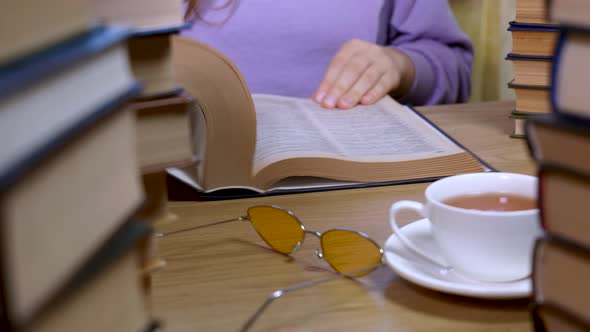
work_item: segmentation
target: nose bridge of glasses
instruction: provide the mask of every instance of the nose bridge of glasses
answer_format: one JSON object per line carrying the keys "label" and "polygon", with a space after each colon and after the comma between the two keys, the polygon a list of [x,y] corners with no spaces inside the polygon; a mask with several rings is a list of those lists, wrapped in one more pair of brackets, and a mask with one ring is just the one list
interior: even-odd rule
{"label": "nose bridge of glasses", "polygon": [[322,234],[319,232],[314,231],[305,229],[304,232],[310,234],[311,234],[321,239]]}
{"label": "nose bridge of glasses", "polygon": [[[322,233],[316,231],[308,230],[307,229],[303,231],[306,233],[311,234],[315,236],[319,239],[321,240],[322,234]],[[318,259],[324,259],[324,255],[321,249],[316,249],[315,252],[315,254]]]}

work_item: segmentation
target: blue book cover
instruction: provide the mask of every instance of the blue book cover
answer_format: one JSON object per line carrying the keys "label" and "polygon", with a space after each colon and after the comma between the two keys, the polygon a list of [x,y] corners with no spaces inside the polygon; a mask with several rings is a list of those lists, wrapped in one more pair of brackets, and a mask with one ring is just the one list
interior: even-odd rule
{"label": "blue book cover", "polygon": [[507,54],[507,55],[505,59],[508,60],[514,60],[535,61],[545,61],[549,62],[553,61],[554,57],[552,56],[545,56],[525,55],[518,54],[512,53]]}
{"label": "blue book cover", "polygon": [[510,21],[508,31],[528,31],[551,32],[559,32],[559,26],[551,24],[529,23],[522,23],[514,21]]}

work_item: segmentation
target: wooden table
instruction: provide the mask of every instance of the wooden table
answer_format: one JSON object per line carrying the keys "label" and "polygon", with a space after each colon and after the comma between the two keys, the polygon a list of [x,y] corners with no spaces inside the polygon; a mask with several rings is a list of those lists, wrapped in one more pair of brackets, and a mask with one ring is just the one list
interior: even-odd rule
{"label": "wooden table", "polygon": [[[268,249],[247,222],[236,222],[160,239],[161,254],[168,262],[167,267],[154,276],[153,303],[157,316],[165,320],[168,331],[236,331],[272,291],[300,282],[330,276],[330,267],[314,255],[320,243],[314,238],[307,238],[303,248],[290,259]],[[527,300],[500,301],[479,300],[444,294],[416,286],[402,279],[386,266],[355,282],[345,279],[331,282],[289,294],[273,303],[254,326],[252,331],[459,331],[530,331],[531,327],[527,310]],[[280,196],[263,198],[208,202],[171,202],[171,210],[179,216],[178,221],[157,225],[162,232],[243,215],[247,207],[257,204],[275,204],[293,211],[309,229],[321,231],[336,227],[347,227],[365,232],[382,245],[391,233],[388,223],[388,208],[393,202],[403,199],[423,200],[423,191],[428,184],[407,185]],[[507,117],[514,104],[508,102],[443,106],[422,108],[421,112],[455,138],[499,170],[532,174],[535,170],[524,141],[509,138],[513,122]],[[410,221],[417,216],[405,215],[405,220]]]}

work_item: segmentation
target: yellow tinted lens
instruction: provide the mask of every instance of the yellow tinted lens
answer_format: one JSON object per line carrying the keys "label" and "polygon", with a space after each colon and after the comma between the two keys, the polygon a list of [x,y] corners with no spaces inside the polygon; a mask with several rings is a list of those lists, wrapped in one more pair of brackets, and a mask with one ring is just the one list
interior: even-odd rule
{"label": "yellow tinted lens", "polygon": [[260,206],[258,207],[253,207],[248,210],[248,217],[255,229],[262,238],[270,247],[279,252],[285,254],[290,254],[293,250],[295,245],[303,240],[304,234],[303,226],[290,214],[286,211],[276,208],[268,206]]}
{"label": "yellow tinted lens", "polygon": [[381,263],[381,250],[375,243],[358,233],[353,231],[341,230],[332,230],[324,233],[321,239],[323,255],[326,260],[337,272],[344,273],[349,273],[357,271],[350,276],[358,277],[371,272]]}

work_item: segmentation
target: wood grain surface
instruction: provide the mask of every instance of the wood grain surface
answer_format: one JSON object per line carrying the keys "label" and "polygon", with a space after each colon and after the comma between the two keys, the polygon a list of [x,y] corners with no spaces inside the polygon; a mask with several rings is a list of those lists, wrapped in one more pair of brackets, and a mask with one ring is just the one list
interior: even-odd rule
{"label": "wood grain surface", "polygon": [[[237,331],[269,294],[275,290],[300,282],[324,278],[332,274],[327,263],[316,257],[314,251],[320,247],[317,238],[307,237],[301,250],[289,257],[274,252],[267,247],[247,222],[236,222],[160,238],[161,255],[169,264],[154,276],[152,299],[156,316],[164,321],[166,331]],[[254,325],[251,331],[487,331],[530,331],[531,327],[527,310],[528,300],[495,301],[474,299],[446,294],[416,286],[402,279],[386,266],[356,281],[343,279],[288,294],[273,303]],[[249,205],[274,204],[293,211],[310,230],[323,231],[338,227],[352,228],[364,232],[382,245],[391,234],[388,222],[388,209],[393,202],[403,199],[424,201],[423,192],[427,184],[397,186],[278,196],[262,198],[207,202],[171,202],[171,211],[179,215],[177,220],[157,225],[159,231],[164,232],[244,215]],[[498,170],[534,174],[535,168],[527,150],[525,141],[509,138],[513,122],[507,117],[514,106],[510,101],[420,108],[422,113]],[[406,222],[417,219],[416,215],[401,215]]]}

